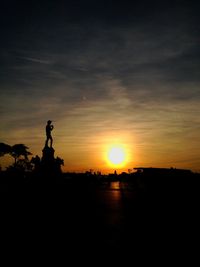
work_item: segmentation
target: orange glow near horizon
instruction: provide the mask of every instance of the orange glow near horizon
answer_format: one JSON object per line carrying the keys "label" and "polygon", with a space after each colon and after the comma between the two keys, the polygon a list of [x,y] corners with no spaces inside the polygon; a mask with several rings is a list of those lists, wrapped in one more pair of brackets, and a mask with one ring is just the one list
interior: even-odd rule
{"label": "orange glow near horizon", "polygon": [[[54,141],[53,146],[55,150],[55,158],[58,156],[64,160],[64,166],[61,166],[63,172],[73,172],[82,173],[86,171],[99,172],[103,174],[114,173],[115,169],[118,174],[132,170],[136,167],[154,167],[165,168],[190,169],[196,172],[199,172],[199,159],[198,154],[199,152],[194,150],[197,139],[191,139],[186,145],[188,153],[185,155],[185,149],[183,149],[184,140],[178,139],[178,141],[173,140],[164,143],[162,134],[149,132],[144,135],[142,134],[138,135],[137,131],[117,130],[108,131],[104,130],[97,132],[95,127],[85,133],[77,131],[76,134],[66,128],[62,129],[62,126],[68,124],[63,122],[61,125],[57,124],[53,135]],[[14,132],[12,136],[2,141],[10,145],[21,143],[21,139],[29,147],[29,151],[33,154],[29,158],[38,155],[41,159],[44,145],[44,138],[43,127],[33,129],[34,136],[36,137],[29,140],[27,137],[27,131]],[[14,162],[12,155],[6,155],[0,158],[0,165],[3,171]],[[59,135],[61,131],[63,135]],[[71,130],[73,127],[69,127]],[[155,135],[157,136],[155,140]]]}
{"label": "orange glow near horizon", "polygon": [[[62,155],[59,151],[59,155],[64,159],[64,166],[61,167],[64,172],[83,172],[91,170],[94,172],[100,172],[103,174],[114,173],[115,169],[119,173],[120,173],[134,167],[132,160],[136,155],[135,146],[133,146],[133,137],[124,132],[107,132],[103,133],[100,133],[97,135],[90,136],[84,139],[84,146],[82,141],[68,147],[68,150],[62,150]],[[76,142],[73,139],[73,144]]]}

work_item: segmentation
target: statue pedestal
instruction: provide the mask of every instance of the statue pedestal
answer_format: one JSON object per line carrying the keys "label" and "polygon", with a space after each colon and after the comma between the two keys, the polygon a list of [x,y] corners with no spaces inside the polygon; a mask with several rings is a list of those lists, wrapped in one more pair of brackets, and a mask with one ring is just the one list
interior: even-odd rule
{"label": "statue pedestal", "polygon": [[61,165],[64,165],[64,160],[58,157],[55,158],[54,154],[55,150],[51,147],[45,146],[42,151],[42,156],[41,160],[37,155],[34,159],[33,164],[35,164],[34,175],[35,173],[35,180],[36,184],[38,182],[42,184],[44,183],[46,185],[50,183],[50,184],[54,184],[58,182],[62,181],[62,174]]}
{"label": "statue pedestal", "polygon": [[55,150],[51,147],[45,146],[42,151],[43,153],[43,155],[41,161],[41,170],[42,172],[45,177],[43,177],[48,179],[48,178],[53,176],[56,175],[56,170],[54,154]]}
{"label": "statue pedestal", "polygon": [[49,163],[47,164],[52,163],[53,163],[55,159],[54,158],[54,154],[55,150],[51,147],[45,146],[42,151],[43,152],[42,161],[44,163]]}

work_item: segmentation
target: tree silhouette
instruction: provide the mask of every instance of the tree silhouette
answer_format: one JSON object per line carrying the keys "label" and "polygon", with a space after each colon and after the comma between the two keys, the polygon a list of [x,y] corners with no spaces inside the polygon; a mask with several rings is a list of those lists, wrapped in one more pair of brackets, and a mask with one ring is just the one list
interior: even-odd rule
{"label": "tree silhouette", "polygon": [[56,170],[57,171],[60,173],[62,172],[61,169],[61,165],[64,166],[64,160],[59,157],[58,156],[55,160],[55,164]]}
{"label": "tree silhouette", "polygon": [[31,161],[29,161],[27,157],[27,159],[23,158],[25,159],[20,158],[17,162],[16,165],[17,169],[23,171],[31,171],[33,167],[31,163]]}
{"label": "tree silhouette", "polygon": [[11,150],[9,154],[14,158],[15,162],[14,161],[14,166],[16,166],[18,161],[22,158],[21,157],[25,160],[28,160],[28,155],[32,155],[33,154],[26,150],[29,148],[27,147],[23,144],[16,144],[11,147]]}
{"label": "tree silhouette", "polygon": [[0,157],[6,155],[4,154],[9,154],[11,151],[11,146],[7,144],[3,143],[0,143]]}
{"label": "tree silhouette", "polygon": [[58,156],[55,160],[56,164],[60,165],[58,166],[64,165],[64,160],[59,157]]}

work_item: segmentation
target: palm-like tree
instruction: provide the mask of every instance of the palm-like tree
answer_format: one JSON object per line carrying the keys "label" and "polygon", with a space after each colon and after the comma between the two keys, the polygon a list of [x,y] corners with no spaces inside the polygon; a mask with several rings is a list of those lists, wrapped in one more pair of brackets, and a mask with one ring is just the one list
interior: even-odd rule
{"label": "palm-like tree", "polygon": [[6,154],[7,154],[11,152],[11,146],[7,144],[3,143],[0,143],[0,157],[5,155]]}
{"label": "palm-like tree", "polygon": [[18,161],[20,161],[18,160],[22,158],[21,157],[25,159],[26,160],[28,160],[28,155],[32,155],[32,152],[31,154],[28,150],[27,152],[28,147],[23,144],[16,144],[12,146],[11,149],[10,154],[14,159],[15,160],[14,165],[16,166]]}
{"label": "palm-like tree", "polygon": [[14,165],[9,167],[12,168],[17,168],[27,170],[31,169],[31,164],[29,161],[28,156],[33,154],[28,151],[28,147],[23,144],[16,144],[12,146],[9,145],[4,143],[0,143],[0,157],[5,155],[6,154],[10,154],[14,159]]}

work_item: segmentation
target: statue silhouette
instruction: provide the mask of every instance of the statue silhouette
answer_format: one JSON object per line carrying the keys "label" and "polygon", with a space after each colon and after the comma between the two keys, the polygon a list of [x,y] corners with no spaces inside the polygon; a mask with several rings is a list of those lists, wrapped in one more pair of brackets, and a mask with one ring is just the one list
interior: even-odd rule
{"label": "statue silhouette", "polygon": [[51,135],[51,131],[53,130],[54,126],[52,125],[51,124],[52,121],[50,120],[47,121],[46,130],[46,139],[45,146],[48,147],[48,142],[50,139],[50,147],[52,147],[53,141],[53,139]]}

